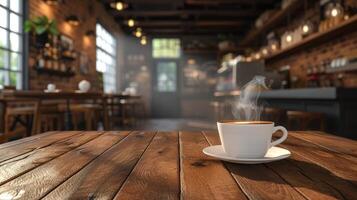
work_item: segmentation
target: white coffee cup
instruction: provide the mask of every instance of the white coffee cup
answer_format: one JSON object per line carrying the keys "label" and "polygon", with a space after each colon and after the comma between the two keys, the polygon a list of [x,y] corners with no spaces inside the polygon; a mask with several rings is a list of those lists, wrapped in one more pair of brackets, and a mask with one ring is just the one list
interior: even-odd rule
{"label": "white coffee cup", "polygon": [[47,89],[49,92],[53,92],[56,91],[56,85],[51,83],[47,85]]}
{"label": "white coffee cup", "polygon": [[[268,149],[281,143],[286,140],[288,135],[288,131],[283,127],[279,126],[274,127],[274,122],[264,121],[224,121],[220,122],[217,122],[218,132],[219,130],[219,136],[225,153],[230,156],[238,158],[262,158],[267,153]],[[283,133],[282,137],[272,142],[272,135],[280,129]]]}
{"label": "white coffee cup", "polygon": [[87,92],[89,91],[91,86],[90,82],[89,82],[86,80],[82,80],[78,85],[80,91],[83,92]]}

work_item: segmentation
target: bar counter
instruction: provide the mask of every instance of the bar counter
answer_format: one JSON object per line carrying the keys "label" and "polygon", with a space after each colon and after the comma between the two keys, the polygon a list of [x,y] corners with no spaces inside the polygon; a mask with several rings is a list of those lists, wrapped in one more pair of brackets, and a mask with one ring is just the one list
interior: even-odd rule
{"label": "bar counter", "polygon": [[[326,121],[325,131],[337,135],[353,139],[357,139],[357,119],[354,117],[357,112],[357,88],[348,88],[327,87],[323,88],[310,88],[288,89],[271,90],[262,92],[259,99],[264,103],[265,107],[269,107],[278,108],[286,110],[293,110],[309,112],[316,112],[323,113]],[[214,97],[223,101],[236,99],[240,94],[240,90],[233,90],[235,91],[221,92],[215,92]]]}
{"label": "bar counter", "polygon": [[263,92],[260,97],[266,102],[269,107],[274,107],[289,110],[296,110],[310,112],[319,112],[325,114],[326,126],[326,131],[337,135],[354,139],[357,139],[357,120],[354,116],[357,112],[357,88],[345,88],[328,87],[324,88],[314,88],[294,89],[272,90]]}

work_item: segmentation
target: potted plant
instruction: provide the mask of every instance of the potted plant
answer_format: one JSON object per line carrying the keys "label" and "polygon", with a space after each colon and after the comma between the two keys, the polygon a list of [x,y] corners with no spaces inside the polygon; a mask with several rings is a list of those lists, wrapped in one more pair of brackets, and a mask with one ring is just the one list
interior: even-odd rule
{"label": "potted plant", "polygon": [[36,41],[36,45],[40,47],[44,47],[48,40],[49,35],[58,35],[59,33],[58,29],[57,28],[57,22],[54,20],[50,20],[45,16],[39,16],[30,20],[26,20],[25,22],[24,29],[25,32],[29,32],[33,34],[34,37],[35,35]]}

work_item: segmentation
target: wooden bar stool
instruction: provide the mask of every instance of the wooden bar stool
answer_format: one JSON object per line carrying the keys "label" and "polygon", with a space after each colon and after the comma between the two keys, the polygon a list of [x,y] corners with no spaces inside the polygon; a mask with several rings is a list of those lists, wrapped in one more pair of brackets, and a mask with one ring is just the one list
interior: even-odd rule
{"label": "wooden bar stool", "polygon": [[122,125],[133,125],[136,123],[135,114],[135,102],[125,99],[121,99],[119,105],[120,103],[120,121]]}
{"label": "wooden bar stool", "polygon": [[267,107],[263,109],[262,116],[262,120],[268,121],[272,121],[276,123],[277,124],[285,124],[286,122],[285,117],[286,119],[286,114],[285,110],[277,108]]}
{"label": "wooden bar stool", "polygon": [[64,121],[63,112],[59,111],[57,107],[60,102],[41,102],[39,107],[38,120],[36,132],[36,134],[49,131],[55,131],[62,130],[63,128]]}
{"label": "wooden bar stool", "polygon": [[[98,126],[97,127],[101,113],[103,110],[102,106],[96,104],[84,103],[82,104],[71,104],[70,106],[74,128],[75,130],[79,130],[79,124],[81,120],[82,115],[85,123],[85,130],[96,130]],[[66,105],[61,104],[59,105],[58,106],[58,110],[62,112],[64,112],[66,108]]]}
{"label": "wooden bar stool", "polygon": [[[33,135],[36,131],[36,125],[38,118],[38,101],[34,100],[27,100],[15,99],[13,100],[9,100],[5,105],[4,113],[3,130],[4,131],[0,136],[0,143],[9,141],[13,137],[20,136],[21,138]],[[25,130],[19,127],[25,128]],[[17,125],[21,125],[20,127]]]}
{"label": "wooden bar stool", "polygon": [[224,119],[225,111],[225,104],[221,102],[217,101],[212,101],[211,103],[210,101],[210,106],[212,106],[214,115],[214,120],[220,120]]}
{"label": "wooden bar stool", "polygon": [[296,129],[299,130],[304,130],[310,129],[314,122],[319,125],[319,130],[324,131],[325,127],[324,120],[324,115],[321,113],[310,112],[296,111],[287,111],[288,124],[288,128],[291,130],[295,130],[295,127],[293,126],[294,122],[296,122],[299,128]]}

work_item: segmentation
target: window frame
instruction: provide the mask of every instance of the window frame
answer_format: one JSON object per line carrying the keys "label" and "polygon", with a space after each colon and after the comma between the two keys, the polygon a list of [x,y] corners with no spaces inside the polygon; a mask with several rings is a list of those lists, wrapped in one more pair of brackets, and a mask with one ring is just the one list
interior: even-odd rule
{"label": "window frame", "polygon": [[[152,44],[151,51],[151,55],[153,59],[179,59],[183,56],[182,49],[182,42],[181,38],[177,37],[155,37],[151,39],[151,46]],[[177,40],[179,43],[178,55],[176,56],[154,56],[154,40],[161,40],[159,39],[172,40]]]}
{"label": "window frame", "polygon": [[[118,41],[114,34],[107,29],[103,24],[98,21],[96,23],[96,38],[95,36],[96,42],[96,71],[102,73],[103,76],[103,88],[104,92],[108,92],[106,90],[106,86],[104,86],[109,84],[105,80],[106,73],[108,72],[108,69],[103,72],[102,72],[99,70],[98,69],[97,63],[98,59],[97,54],[98,54],[98,50],[102,52],[111,58],[114,63],[113,64],[114,75],[110,77],[113,78],[114,78],[114,83],[109,83],[113,88],[114,90],[114,92],[118,90],[116,78],[118,72],[117,67],[118,61],[117,63],[118,53]],[[98,31],[97,28],[98,25],[109,34],[112,38],[114,42],[114,45],[110,44],[113,48],[114,50],[114,54],[111,53],[107,50],[100,46],[98,46],[97,39],[99,38],[103,39],[102,37],[98,36],[97,31]],[[106,42],[108,41],[103,41]]]}
{"label": "window frame", "polygon": [[[20,0],[21,4],[19,8],[19,12],[16,12],[10,9],[10,1],[12,0],[7,0],[7,6],[0,5],[1,8],[6,10],[7,14],[7,27],[0,27],[1,29],[6,31],[7,37],[7,47],[0,47],[0,51],[1,50],[7,53],[4,68],[1,68],[0,70],[7,74],[8,84],[6,83],[2,86],[11,85],[11,78],[10,72],[18,73],[20,78],[21,83],[20,87],[15,86],[18,89],[28,89],[28,69],[27,65],[28,55],[28,38],[29,40],[28,34],[25,33],[23,28],[25,20],[28,18],[28,1],[24,0]],[[11,30],[10,25],[11,21],[10,14],[14,14],[21,18],[19,21],[19,28],[18,32]],[[18,51],[11,50],[10,34],[13,33],[19,36],[19,47]],[[16,70],[11,69],[11,53],[16,53],[20,57],[18,60],[20,67]]]}

